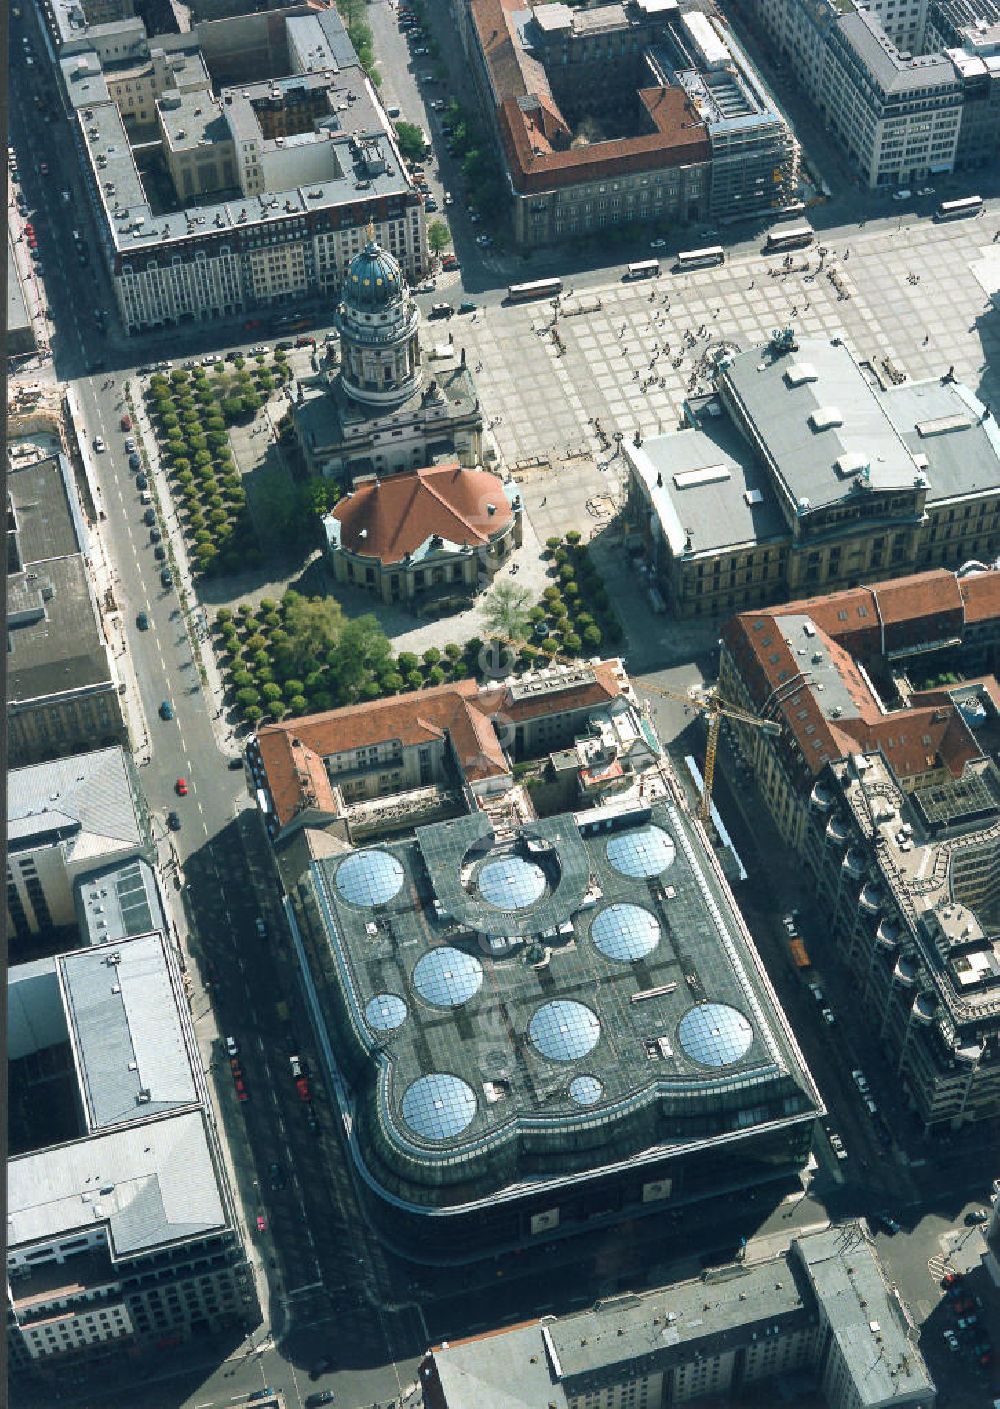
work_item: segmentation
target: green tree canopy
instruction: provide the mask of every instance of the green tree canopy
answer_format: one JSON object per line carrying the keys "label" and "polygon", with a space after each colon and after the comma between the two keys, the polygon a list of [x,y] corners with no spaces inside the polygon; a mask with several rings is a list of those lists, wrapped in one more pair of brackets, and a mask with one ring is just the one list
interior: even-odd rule
{"label": "green tree canopy", "polygon": [[528,589],[511,582],[496,583],[483,601],[483,618],[492,635],[518,640],[526,635],[530,617],[531,594]]}
{"label": "green tree canopy", "polygon": [[424,152],[424,135],[422,129],[416,124],[404,120],[395,123],[395,129],[401,153],[405,159],[415,162],[420,160]]}
{"label": "green tree canopy", "polygon": [[450,231],[443,220],[435,220],[428,226],[427,233],[428,247],[433,255],[440,255],[452,242]]}

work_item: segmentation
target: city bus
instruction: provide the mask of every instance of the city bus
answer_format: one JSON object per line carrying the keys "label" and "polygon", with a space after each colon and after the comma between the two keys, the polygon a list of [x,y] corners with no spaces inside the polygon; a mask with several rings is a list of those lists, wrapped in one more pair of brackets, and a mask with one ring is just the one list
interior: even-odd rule
{"label": "city bus", "polygon": [[660,271],[659,261],[655,259],[642,261],[628,264],[627,269],[627,279],[632,280],[639,280],[659,275]]}
{"label": "city bus", "polygon": [[935,214],[935,219],[941,221],[978,214],[983,208],[984,204],[982,196],[977,195],[965,198],[948,201],[940,203]]}
{"label": "city bus", "polygon": [[795,249],[810,245],[815,237],[813,229],[807,225],[790,227],[786,230],[770,232],[767,236],[764,253],[770,253]]}
{"label": "city bus", "polygon": [[549,278],[518,284],[511,284],[508,289],[508,300],[513,303],[558,296],[561,292],[563,287],[562,280],[558,278]]}
{"label": "city bus", "polygon": [[678,252],[676,267],[679,271],[714,266],[724,263],[725,255],[723,247],[719,246],[712,246],[699,249]]}

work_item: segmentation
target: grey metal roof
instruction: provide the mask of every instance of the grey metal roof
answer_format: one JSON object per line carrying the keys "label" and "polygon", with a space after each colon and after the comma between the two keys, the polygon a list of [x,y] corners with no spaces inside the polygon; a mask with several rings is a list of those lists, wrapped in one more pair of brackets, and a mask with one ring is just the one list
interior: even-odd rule
{"label": "grey metal roof", "polygon": [[[627,1383],[639,1373],[661,1373],[748,1346],[774,1329],[787,1334],[828,1322],[860,1405],[931,1402],[935,1389],[916,1347],[909,1342],[899,1305],[889,1292],[871,1244],[856,1223],[797,1238],[788,1250],[768,1260],[720,1269],[717,1275],[672,1283],[642,1295],[625,1294],[605,1300],[590,1310],[434,1348],[434,1367],[448,1406],[476,1405],[478,1409],[542,1409],[547,1405],[559,1406]],[[824,1340],[816,1339],[814,1368],[820,1371]]]}
{"label": "grey metal roof", "polygon": [[[807,1119],[819,1106],[817,1093],[714,870],[706,864],[690,820],[671,803],[616,814],[610,810],[544,819],[524,826],[513,842],[497,842],[483,813],[418,829],[415,839],[381,846],[403,866],[403,883],[385,903],[366,909],[345,902],[336,879],[343,858],[315,860],[309,875],[331,947],[339,999],[347,1016],[333,1037],[348,1046],[346,1062],[366,1088],[356,1105],[356,1120],[374,1130],[390,1164],[407,1169],[412,1161],[480,1168],[481,1151],[515,1142],[530,1128],[536,1178],[546,1163],[553,1179],[569,1174],[581,1161],[569,1153],[577,1128],[605,1129],[591,1138],[587,1169],[627,1156],[653,1158],[716,1138],[742,1139],[764,1124]],[[734,1008],[753,1028],[744,1050],[718,1068],[687,1055],[677,1035],[682,1018],[698,1004],[713,1001]],[[462,1124],[433,1139],[407,1119],[406,1093],[422,1078],[436,1072],[458,1079],[474,1094],[474,1112],[463,1092]],[[605,955],[591,937],[592,921],[610,907],[627,902],[647,910],[659,928],[658,943],[631,963]],[[485,865],[516,856],[545,873],[545,890],[537,899],[485,900],[478,884]],[[640,845],[651,826],[667,835],[662,874],[627,875],[618,851],[632,839]],[[408,1005],[408,1016],[390,1032],[365,1020],[371,1000],[380,993],[398,994]],[[422,962],[443,945],[444,1002],[427,1000]],[[585,1107],[573,1098],[569,1083],[580,1074],[596,1076],[603,1087],[600,1101]],[[454,950],[483,972],[450,1001],[459,966]],[[438,1199],[434,1189],[414,1187],[414,1200]]]}
{"label": "grey metal roof", "polygon": [[[826,719],[859,718],[861,712],[845,681],[840,664],[832,658],[828,637],[819,635],[811,619],[807,614],[772,615],[770,622],[779,632],[787,644],[809,686],[811,697]],[[794,707],[789,701],[789,710]]]}
{"label": "grey metal roof", "polygon": [[183,1000],[172,984],[162,933],[63,955],[60,966],[67,1013],[80,1083],[80,1093],[90,1130],[136,1120],[197,1102],[199,1098],[178,1006]]}
{"label": "grey metal roof", "polygon": [[69,859],[79,863],[89,860],[96,866],[110,853],[120,853],[132,848],[138,850],[146,841],[132,786],[126,755],[119,746],[11,770],[7,777],[8,845],[11,850],[23,850],[36,845],[61,841]]}
{"label": "grey metal roof", "polygon": [[157,930],[166,933],[167,927],[152,867],[139,856],[112,868],[90,872],[78,879],[74,889],[74,897],[79,927],[87,942],[96,945]]}
{"label": "grey metal roof", "polygon": [[960,383],[934,379],[892,388],[879,394],[881,404],[913,455],[925,457],[929,484],[928,501],[934,501],[1000,489],[1000,429],[994,416],[969,388]]}
{"label": "grey metal roof", "polygon": [[227,1221],[220,1195],[203,1111],[193,1109],[14,1158],[7,1164],[7,1248],[13,1249],[100,1226],[107,1227],[112,1256],[122,1257],[226,1228]]}
{"label": "grey metal roof", "polygon": [[791,536],[763,465],[725,417],[711,412],[720,409],[715,397],[697,412],[698,426],[649,438],[638,448],[626,440],[624,448],[629,465],[645,486],[645,497],[655,510],[664,535],[674,555],[695,554],[742,544],[752,545]]}
{"label": "grey metal roof", "polygon": [[793,352],[777,353],[768,346],[737,355],[720,378],[720,390],[738,423],[745,419],[770,461],[779,491],[786,495],[791,508],[800,512],[848,499],[862,492],[853,466],[866,466],[865,485],[872,492],[912,489],[918,472],[911,454],[876,393],[843,343],[810,338],[799,342]]}
{"label": "grey metal roof", "polygon": [[[954,66],[944,53],[937,53],[903,57],[885,33],[880,18],[864,9],[853,9],[838,18],[837,27],[848,45],[885,95],[929,88],[937,88],[957,85],[958,81]],[[960,101],[960,95],[956,94],[956,102]]]}
{"label": "grey metal roof", "polygon": [[13,965],[7,972],[7,1061],[13,1062],[40,1050],[68,1041],[67,1023],[57,973],[55,956],[32,962]]}
{"label": "grey metal roof", "polygon": [[900,1402],[903,1396],[934,1395],[934,1386],[901,1310],[897,1297],[891,1292],[873,1250],[854,1225],[797,1239],[793,1248],[810,1281],[843,1360],[850,1373],[857,1398],[853,1401],[861,1406]]}

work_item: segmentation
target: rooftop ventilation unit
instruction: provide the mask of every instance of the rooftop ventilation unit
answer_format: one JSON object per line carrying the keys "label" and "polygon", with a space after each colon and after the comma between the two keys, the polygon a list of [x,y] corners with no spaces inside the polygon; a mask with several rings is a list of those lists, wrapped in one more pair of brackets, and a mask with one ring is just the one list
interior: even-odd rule
{"label": "rooftop ventilation unit", "polygon": [[833,406],[817,407],[810,415],[809,420],[814,430],[819,431],[842,426],[844,418],[839,408]]}
{"label": "rooftop ventilation unit", "polygon": [[791,387],[795,387],[818,380],[818,374],[814,366],[808,363],[795,363],[786,370],[785,377],[786,383]]}

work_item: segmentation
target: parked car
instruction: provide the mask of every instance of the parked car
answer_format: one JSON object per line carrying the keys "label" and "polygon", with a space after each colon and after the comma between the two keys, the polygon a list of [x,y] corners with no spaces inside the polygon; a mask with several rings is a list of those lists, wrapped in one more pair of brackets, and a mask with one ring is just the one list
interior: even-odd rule
{"label": "parked car", "polygon": [[893,201],[900,202],[911,199],[912,193],[909,189],[904,188],[893,192],[892,197]]}
{"label": "parked car", "polygon": [[230,1057],[237,1057],[239,1054],[239,1049],[236,1040],[231,1036],[226,1036],[225,1043],[227,1052]]}
{"label": "parked car", "polygon": [[969,1226],[974,1226],[987,1223],[990,1215],[987,1210],[979,1208],[970,1211],[965,1217],[965,1223]]}
{"label": "parked car", "polygon": [[336,1399],[334,1391],[329,1389],[315,1392],[307,1396],[305,1403],[306,1409],[319,1409],[323,1406],[331,1405],[335,1403]]}
{"label": "parked car", "polygon": [[143,515],[143,521],[146,526],[153,526],[156,522],[156,513],[154,508],[151,507],[146,509]]}
{"label": "parked car", "polygon": [[129,468],[134,472],[138,472],[141,468],[142,463],[141,458],[138,453],[133,451],[129,456],[128,460]]}
{"label": "parked car", "polygon": [[443,302],[439,302],[432,305],[429,316],[434,319],[449,318],[453,315],[454,310],[451,304]]}
{"label": "parked car", "polygon": [[160,578],[161,584],[165,590],[173,587],[173,579],[172,574],[169,568],[165,568],[161,571]]}
{"label": "parked car", "polygon": [[649,247],[653,250],[662,250],[668,248],[668,243],[665,239],[659,238],[651,241]]}
{"label": "parked car", "polygon": [[132,427],[132,421],[130,415],[126,413],[123,413],[120,419],[120,429],[123,431],[131,431]]}
{"label": "parked car", "polygon": [[125,451],[130,454],[137,452],[137,444],[135,438],[131,435],[126,437],[125,442]]}

